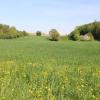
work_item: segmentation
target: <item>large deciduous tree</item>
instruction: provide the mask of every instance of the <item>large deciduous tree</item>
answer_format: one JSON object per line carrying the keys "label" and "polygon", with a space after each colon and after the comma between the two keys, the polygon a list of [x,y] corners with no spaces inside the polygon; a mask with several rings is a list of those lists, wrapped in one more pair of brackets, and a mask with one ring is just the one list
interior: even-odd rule
{"label": "large deciduous tree", "polygon": [[50,36],[50,40],[54,41],[58,41],[60,37],[60,36],[59,32],[55,29],[51,29],[49,33]]}

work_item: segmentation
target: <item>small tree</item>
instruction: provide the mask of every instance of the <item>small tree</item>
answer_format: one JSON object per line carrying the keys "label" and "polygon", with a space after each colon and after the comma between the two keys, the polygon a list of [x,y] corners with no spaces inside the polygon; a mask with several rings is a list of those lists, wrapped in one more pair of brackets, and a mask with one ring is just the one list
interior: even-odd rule
{"label": "small tree", "polygon": [[74,34],[74,40],[76,41],[80,40],[80,35],[78,34]]}
{"label": "small tree", "polygon": [[37,31],[36,34],[37,36],[41,36],[43,34],[39,31]]}
{"label": "small tree", "polygon": [[53,29],[49,32],[50,38],[50,40],[54,41],[58,41],[60,37],[60,36],[59,32],[55,29]]}
{"label": "small tree", "polygon": [[16,38],[17,36],[17,31],[15,27],[10,27],[9,30],[6,35],[8,36],[6,37],[7,39]]}
{"label": "small tree", "polygon": [[72,31],[70,35],[69,34],[69,38],[72,40],[76,40],[74,41],[80,40],[80,31],[76,29],[77,30]]}
{"label": "small tree", "polygon": [[4,37],[3,31],[4,30],[0,29],[0,39],[3,39]]}

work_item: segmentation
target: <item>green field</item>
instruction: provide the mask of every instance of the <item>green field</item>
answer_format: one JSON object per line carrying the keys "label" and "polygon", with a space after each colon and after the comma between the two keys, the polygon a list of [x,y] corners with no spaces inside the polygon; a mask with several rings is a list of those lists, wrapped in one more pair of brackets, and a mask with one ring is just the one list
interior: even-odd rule
{"label": "green field", "polygon": [[44,37],[39,37],[33,36],[35,37],[28,37],[16,39],[8,40],[0,40],[0,100],[100,100],[100,42],[96,41],[80,42],[81,41],[74,42],[76,41],[64,41],[52,42],[48,40]]}

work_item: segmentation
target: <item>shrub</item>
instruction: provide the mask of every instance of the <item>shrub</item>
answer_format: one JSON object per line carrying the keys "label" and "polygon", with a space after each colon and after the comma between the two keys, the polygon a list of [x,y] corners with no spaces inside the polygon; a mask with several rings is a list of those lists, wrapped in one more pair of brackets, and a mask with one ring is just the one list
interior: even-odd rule
{"label": "shrub", "polygon": [[69,40],[68,39],[68,36],[62,36],[61,35],[60,40],[65,41]]}
{"label": "shrub", "polygon": [[77,41],[78,40],[80,40],[80,34],[79,30],[75,29],[77,30],[72,31],[70,35],[69,34],[69,39]]}
{"label": "shrub", "polygon": [[74,34],[74,40],[76,41],[80,40],[80,35],[78,34]]}
{"label": "shrub", "polygon": [[48,38],[52,41],[58,41],[60,37],[60,36],[59,32],[55,29],[53,29],[49,32],[50,38]]}
{"label": "shrub", "polygon": [[37,36],[41,36],[43,34],[39,31],[37,31],[36,34]]}

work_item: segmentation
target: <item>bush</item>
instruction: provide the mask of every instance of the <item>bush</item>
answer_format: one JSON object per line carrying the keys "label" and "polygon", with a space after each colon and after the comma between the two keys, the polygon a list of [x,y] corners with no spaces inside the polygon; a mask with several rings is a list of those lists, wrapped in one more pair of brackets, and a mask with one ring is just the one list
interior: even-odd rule
{"label": "bush", "polygon": [[60,40],[65,41],[69,40],[68,39],[68,36],[62,36],[61,35]]}
{"label": "bush", "polygon": [[52,41],[58,41],[60,37],[60,36],[59,32],[55,29],[53,29],[49,32],[50,38],[48,38]]}
{"label": "bush", "polygon": [[43,34],[39,31],[37,31],[36,34],[37,36],[41,36]]}
{"label": "bush", "polygon": [[78,40],[80,40],[80,34],[79,30],[75,29],[77,30],[72,31],[70,35],[69,34],[69,39],[77,41]]}
{"label": "bush", "polygon": [[74,34],[74,40],[76,41],[80,40],[80,35],[78,34]]}

